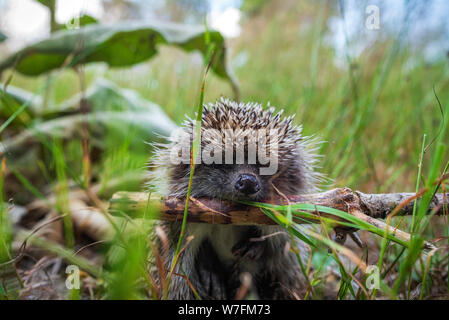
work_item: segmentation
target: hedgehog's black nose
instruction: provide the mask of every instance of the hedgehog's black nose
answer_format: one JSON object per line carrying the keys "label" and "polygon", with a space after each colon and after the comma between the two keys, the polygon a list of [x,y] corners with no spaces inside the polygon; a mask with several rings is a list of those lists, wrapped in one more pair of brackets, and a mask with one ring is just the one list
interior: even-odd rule
{"label": "hedgehog's black nose", "polygon": [[241,174],[237,179],[235,185],[236,190],[246,195],[250,195],[258,192],[261,188],[260,184],[258,180],[254,175],[250,174]]}

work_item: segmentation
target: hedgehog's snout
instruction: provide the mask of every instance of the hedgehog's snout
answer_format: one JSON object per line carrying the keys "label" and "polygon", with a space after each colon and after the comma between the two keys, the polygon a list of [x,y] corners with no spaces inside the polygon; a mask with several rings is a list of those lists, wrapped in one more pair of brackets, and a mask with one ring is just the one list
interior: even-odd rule
{"label": "hedgehog's snout", "polygon": [[235,182],[234,186],[237,191],[246,195],[252,195],[260,191],[261,187],[261,185],[258,179],[255,175],[251,174],[243,173],[238,176]]}

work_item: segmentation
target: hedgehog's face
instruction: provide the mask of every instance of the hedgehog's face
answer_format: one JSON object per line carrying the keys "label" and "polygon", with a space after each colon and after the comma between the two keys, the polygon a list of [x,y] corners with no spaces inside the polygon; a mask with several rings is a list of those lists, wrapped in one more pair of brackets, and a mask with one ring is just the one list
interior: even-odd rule
{"label": "hedgehog's face", "polygon": [[[260,175],[260,165],[236,164],[215,164],[211,165],[197,164],[195,169],[191,193],[192,197],[204,197],[233,200],[239,200],[262,201],[277,195],[279,191],[287,195],[301,193],[307,191],[304,189],[305,183],[301,163],[296,161],[289,161],[288,163],[284,162],[280,171],[273,175]],[[187,192],[189,173],[190,171],[188,165],[182,168],[178,167],[175,171],[180,174],[175,176],[172,185],[179,191],[173,194],[185,196]]]}
{"label": "hedgehog's face", "polygon": [[[191,193],[192,197],[205,197],[227,199],[242,199],[258,201],[266,199],[279,192],[288,195],[311,191],[316,180],[313,171],[314,157],[305,149],[306,143],[300,133],[300,128],[292,126],[292,117],[282,119],[280,113],[274,114],[272,109],[264,110],[259,106],[237,104],[224,100],[210,108],[204,107],[201,128],[201,142],[195,169]],[[189,119],[180,131],[179,137],[173,138],[172,142],[165,151],[160,152],[159,165],[169,168],[170,183],[169,195],[181,197],[186,196],[189,184],[191,147],[195,130],[195,122]]]}
{"label": "hedgehog's face", "polygon": [[192,188],[192,194],[196,194],[196,196],[201,196],[226,199],[234,199],[259,200],[265,198],[269,193],[268,181],[265,177],[260,175],[257,166],[251,165],[213,164],[215,165],[198,165],[195,170],[194,178]]}

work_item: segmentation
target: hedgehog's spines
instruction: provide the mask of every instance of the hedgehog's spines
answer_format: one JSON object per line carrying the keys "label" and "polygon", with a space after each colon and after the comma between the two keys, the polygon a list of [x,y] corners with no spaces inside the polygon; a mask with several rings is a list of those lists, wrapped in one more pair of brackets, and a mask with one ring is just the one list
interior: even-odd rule
{"label": "hedgehog's spines", "polygon": [[[314,172],[318,162],[317,150],[320,144],[315,136],[302,136],[302,125],[293,125],[294,114],[286,117],[282,117],[284,109],[276,113],[274,107],[267,103],[267,109],[263,109],[261,104],[257,103],[238,103],[225,98],[221,98],[214,103],[209,103],[204,105],[202,117],[202,132],[208,129],[215,129],[221,132],[222,137],[215,137],[224,141],[224,130],[229,129],[233,129],[235,135],[243,133],[247,129],[251,130],[266,129],[268,135],[270,129],[277,129],[279,158],[282,166],[282,161],[292,161],[299,158],[302,163],[303,171],[302,173],[305,183],[311,191],[316,191],[318,186],[324,179],[320,173]],[[166,176],[164,177],[159,173],[150,172],[150,179],[154,180],[154,183],[167,182],[167,179],[170,175],[170,171],[173,166],[170,162],[170,149],[174,142],[171,136],[167,144],[158,143],[153,160],[154,167],[164,167]],[[193,137],[196,120],[186,116],[186,120],[183,122],[182,129]],[[266,142],[268,149],[271,145],[271,140]]]}

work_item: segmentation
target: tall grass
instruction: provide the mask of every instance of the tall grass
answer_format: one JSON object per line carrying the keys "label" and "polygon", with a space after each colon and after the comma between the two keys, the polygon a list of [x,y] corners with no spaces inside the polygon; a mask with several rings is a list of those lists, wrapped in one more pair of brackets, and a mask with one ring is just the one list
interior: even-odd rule
{"label": "tall grass", "polygon": [[[230,61],[241,86],[241,100],[273,105],[285,109],[285,114],[296,114],[295,123],[303,124],[305,135],[317,134],[325,143],[321,145],[322,162],[320,170],[334,181],[326,187],[346,186],[366,192],[398,192],[428,188],[421,202],[416,200],[414,215],[411,219],[393,218],[391,224],[412,232],[412,244],[405,249],[389,240],[361,233],[368,246],[365,263],[377,264],[381,270],[381,288],[368,294],[357,292],[353,277],[358,268],[346,269],[336,254],[328,255],[328,245],[339,252],[343,250],[323,235],[317,243],[311,231],[294,229],[289,221],[283,221],[294,235],[315,245],[311,262],[314,272],[303,265],[303,272],[313,290],[307,298],[322,298],[326,287],[326,273],[330,265],[340,270],[342,278],[336,298],[368,299],[382,293],[393,298],[411,298],[418,283],[422,283],[421,299],[432,295],[432,286],[442,286],[432,272],[433,266],[449,270],[447,250],[436,251],[430,256],[424,256],[421,247],[423,240],[449,235],[448,222],[442,218],[425,216],[432,194],[448,187],[445,181],[435,187],[434,182],[443,174],[449,159],[446,147],[449,131],[449,66],[445,59],[430,65],[420,56],[414,56],[415,65],[410,68],[408,63],[413,53],[406,47],[399,46],[400,39],[392,37],[378,42],[356,59],[347,59],[348,68],[340,68],[335,65],[335,52],[326,44],[327,18],[337,13],[325,2],[272,1],[266,4],[259,14],[244,22],[242,36],[228,40],[231,50]],[[127,69],[109,69],[104,66],[86,66],[86,87],[99,77],[106,77],[121,86],[137,90],[144,97],[159,104],[169,116],[179,124],[186,114],[192,115],[197,109],[199,84],[202,78],[202,63],[198,56],[163,47],[160,54],[150,62]],[[121,231],[134,223],[126,220],[118,225],[111,243],[98,247],[105,260],[100,273],[96,268],[91,272],[101,288],[98,298],[139,298],[154,297],[147,258],[151,245],[147,236],[150,227],[134,226],[135,234],[129,237],[120,237]],[[39,166],[43,179],[53,183],[57,201],[56,209],[64,218],[66,248],[52,250],[69,259],[75,248],[75,238],[68,213],[67,202],[69,181],[84,189],[81,144],[75,141],[65,147],[53,140],[48,142]],[[115,139],[121,132],[112,132],[102,144],[104,152],[99,162],[92,169],[93,175],[103,187],[107,201],[107,183],[144,170],[151,149],[133,149],[128,139]],[[42,198],[43,190],[39,190],[21,174],[18,164],[3,161],[0,174],[0,264],[11,260],[12,229],[8,219],[7,198],[3,191],[3,176],[6,165],[14,170],[24,189],[37,198]],[[63,71],[51,87],[48,102],[57,103],[80,91],[78,76],[72,71]],[[233,96],[228,84],[210,72],[203,102],[213,101],[220,96]],[[10,84],[38,93],[47,80],[45,76],[34,80],[15,74]],[[134,181],[121,184],[122,190],[136,190],[142,187]],[[444,123],[434,93],[434,87],[446,118]],[[129,135],[133,134],[132,128],[121,128]],[[0,135],[9,123],[0,124]],[[449,286],[448,279],[444,291],[447,297]],[[0,285],[0,297],[6,294]]]}

